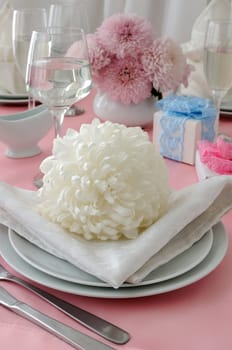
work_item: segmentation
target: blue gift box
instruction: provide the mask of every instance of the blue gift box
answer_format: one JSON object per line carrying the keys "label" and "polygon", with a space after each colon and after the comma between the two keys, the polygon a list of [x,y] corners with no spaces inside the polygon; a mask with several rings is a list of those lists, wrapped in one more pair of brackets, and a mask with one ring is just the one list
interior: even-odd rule
{"label": "blue gift box", "polygon": [[156,103],[156,110],[159,109],[154,113],[153,126],[153,142],[162,156],[178,161],[190,164],[195,164],[195,156],[197,148],[197,142],[200,140],[206,140],[213,142],[215,138],[216,134],[215,128],[217,112],[216,109],[211,100],[194,96],[173,95],[169,95]]}

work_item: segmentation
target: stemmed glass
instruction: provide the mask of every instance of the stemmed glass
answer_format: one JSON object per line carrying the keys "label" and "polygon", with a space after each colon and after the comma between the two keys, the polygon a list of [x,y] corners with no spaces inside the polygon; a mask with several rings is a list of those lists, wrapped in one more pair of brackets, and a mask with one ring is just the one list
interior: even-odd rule
{"label": "stemmed glass", "polygon": [[87,44],[85,34],[81,28],[50,27],[45,31],[41,32],[33,31],[30,44],[26,77],[26,84],[31,95],[37,100],[46,105],[53,116],[54,120],[55,137],[62,137],[62,125],[65,113],[67,112],[71,105],[82,99],[89,94],[92,86],[91,72],[90,68]]}
{"label": "stemmed glass", "polygon": [[[13,11],[12,32],[12,44],[14,57],[17,68],[23,79],[25,81],[27,62],[28,53],[32,31],[35,30],[44,30],[47,26],[47,13],[45,8],[22,8]],[[34,105],[29,97],[29,108]]]}
{"label": "stemmed glass", "polygon": [[[48,11],[48,26],[51,27],[57,26],[58,27],[79,27],[83,29],[85,33],[89,33],[89,26],[87,13],[84,1],[69,0],[66,2],[59,2],[51,4]],[[84,113],[84,108],[76,106],[70,109],[66,115],[66,116],[73,115],[80,115]]]}
{"label": "stemmed glass", "polygon": [[87,34],[89,31],[89,26],[87,13],[84,1],[78,1],[74,0],[72,1],[68,0],[70,1],[59,3],[55,3],[50,5],[48,13],[48,26],[73,27],[79,27],[83,29]]}
{"label": "stemmed glass", "polygon": [[203,67],[204,67],[205,76],[215,104],[217,109],[217,115],[215,127],[217,133],[218,130],[218,124],[221,105],[222,101],[224,97],[232,86],[232,22],[227,20],[210,20],[205,34]]}

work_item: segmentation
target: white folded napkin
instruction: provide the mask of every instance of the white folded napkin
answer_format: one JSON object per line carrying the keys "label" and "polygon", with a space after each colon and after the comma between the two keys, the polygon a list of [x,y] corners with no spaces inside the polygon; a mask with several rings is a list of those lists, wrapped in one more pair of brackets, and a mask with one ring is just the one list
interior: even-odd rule
{"label": "white folded napkin", "polygon": [[0,223],[12,228],[19,234],[43,249],[55,255],[68,261],[74,265],[106,282],[115,288],[119,288],[124,281],[137,282],[144,278],[150,271],[173,258],[197,241],[232,208],[232,176],[217,176],[190,186],[178,191],[173,191],[168,211],[154,224],[147,229],[137,238],[133,240],[105,241],[87,241],[82,238],[74,236],[66,232],[59,226],[46,220],[38,214],[35,208],[38,201],[36,192],[26,190],[13,187],[5,183],[0,183]]}
{"label": "white folded napkin", "polygon": [[10,5],[9,1],[5,1],[0,8],[0,93],[22,93],[26,92],[24,80],[21,76],[16,66],[13,54],[12,41],[12,27],[13,9]]}
{"label": "white folded napkin", "polygon": [[[192,28],[191,37],[190,41],[182,44],[182,48],[187,58],[189,63],[194,66],[195,70],[191,72],[188,87],[181,87],[181,93],[187,95],[194,95],[207,98],[211,98],[212,96],[207,84],[204,74],[203,69],[203,51],[205,34],[207,26],[208,20],[213,19],[228,19],[232,17],[232,8],[230,0],[211,0],[199,16],[195,20]],[[232,90],[228,92],[228,93],[224,100],[232,100]]]}

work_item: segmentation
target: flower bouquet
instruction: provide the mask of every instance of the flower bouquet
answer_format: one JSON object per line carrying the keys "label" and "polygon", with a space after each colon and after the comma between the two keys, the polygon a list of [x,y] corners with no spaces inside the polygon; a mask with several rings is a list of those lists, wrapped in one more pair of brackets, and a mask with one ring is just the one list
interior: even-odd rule
{"label": "flower bouquet", "polygon": [[181,84],[187,85],[188,77],[192,67],[186,62],[186,58],[182,51],[181,47],[171,39],[156,38],[153,34],[152,24],[140,16],[129,14],[114,14],[103,22],[94,34],[89,34],[87,37],[93,81],[100,91],[107,93],[111,100],[119,102],[126,105],[137,104],[153,95],[161,99],[162,95],[170,92],[176,92]]}

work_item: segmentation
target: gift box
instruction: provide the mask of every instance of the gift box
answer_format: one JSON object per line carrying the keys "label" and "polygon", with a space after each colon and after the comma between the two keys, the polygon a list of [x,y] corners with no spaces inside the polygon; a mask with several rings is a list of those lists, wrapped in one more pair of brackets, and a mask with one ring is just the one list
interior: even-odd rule
{"label": "gift box", "polygon": [[178,161],[194,165],[195,161],[197,146],[197,142],[200,140],[204,140],[213,141],[215,138],[215,125],[217,113],[215,108],[211,100],[194,96],[186,96],[170,95],[156,103],[156,107],[159,110],[154,113],[153,124],[153,143],[160,154],[165,157]]}

